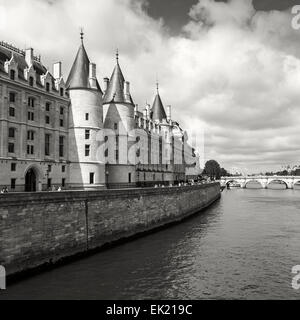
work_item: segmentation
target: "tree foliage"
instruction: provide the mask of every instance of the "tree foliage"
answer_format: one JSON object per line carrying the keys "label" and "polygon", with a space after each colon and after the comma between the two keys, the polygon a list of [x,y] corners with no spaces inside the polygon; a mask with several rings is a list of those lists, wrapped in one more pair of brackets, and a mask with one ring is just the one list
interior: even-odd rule
{"label": "tree foliage", "polygon": [[221,168],[218,162],[214,160],[210,160],[206,162],[205,167],[203,173],[209,176],[211,180],[219,180],[221,176]]}

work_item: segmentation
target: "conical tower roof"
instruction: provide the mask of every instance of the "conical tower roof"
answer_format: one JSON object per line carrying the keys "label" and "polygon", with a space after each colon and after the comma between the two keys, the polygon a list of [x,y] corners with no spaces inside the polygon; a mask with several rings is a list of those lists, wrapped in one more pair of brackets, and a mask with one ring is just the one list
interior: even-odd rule
{"label": "conical tower roof", "polygon": [[[83,33],[81,33],[81,44],[78,50],[75,60],[73,64],[69,75],[66,84],[66,88],[69,89],[80,89],[84,88],[85,89],[91,89],[89,78],[89,69],[90,61],[84,46],[83,41]],[[97,80],[97,88],[101,91],[100,85],[99,84]]]}
{"label": "conical tower roof", "polygon": [[151,109],[151,116],[152,120],[157,121],[157,120],[161,122],[162,122],[163,119],[167,119],[167,117],[162,101],[157,87],[157,93],[154,100],[153,105]]}
{"label": "conical tower roof", "polygon": [[127,96],[125,95],[124,90],[124,85],[125,79],[122,72],[121,68],[119,64],[118,53],[117,54],[117,63],[115,67],[111,76],[107,90],[105,93],[103,103],[106,104],[114,102],[115,103],[127,103],[134,104],[131,95]]}

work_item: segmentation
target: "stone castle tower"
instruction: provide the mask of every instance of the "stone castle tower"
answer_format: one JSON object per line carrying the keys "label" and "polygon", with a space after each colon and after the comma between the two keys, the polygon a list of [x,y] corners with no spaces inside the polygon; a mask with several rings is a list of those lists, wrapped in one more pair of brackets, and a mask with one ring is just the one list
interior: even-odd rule
{"label": "stone castle tower", "polygon": [[119,55],[117,51],[116,58],[116,65],[110,79],[104,78],[105,86],[104,90],[103,107],[104,127],[107,131],[111,130],[112,134],[108,144],[110,153],[106,167],[106,180],[108,184],[113,185],[121,182],[131,184],[136,182],[135,157],[135,151],[132,152],[131,159],[129,151],[136,142],[133,132],[135,128],[135,107],[130,92],[130,84],[124,77],[119,62]]}
{"label": "stone castle tower", "polygon": [[103,128],[103,94],[96,77],[96,65],[89,60],[83,41],[83,33],[81,33],[81,43],[67,81],[66,86],[71,100],[69,120],[69,145],[70,177],[69,184],[72,189],[92,189],[105,187],[105,164],[100,162],[96,155],[99,147],[99,143],[97,136]]}

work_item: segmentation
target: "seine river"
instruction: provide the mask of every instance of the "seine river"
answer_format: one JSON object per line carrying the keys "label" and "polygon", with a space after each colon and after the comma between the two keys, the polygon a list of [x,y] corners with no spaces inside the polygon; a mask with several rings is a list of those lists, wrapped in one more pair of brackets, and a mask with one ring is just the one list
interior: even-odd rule
{"label": "seine river", "polygon": [[235,189],[224,191],[220,201],[204,212],[180,224],[100,253],[93,256],[36,276],[13,285],[4,293],[0,293],[0,299],[156,299],[300,299],[300,291],[293,290],[291,284],[293,276],[291,272],[292,267],[300,264],[300,190],[282,190]]}

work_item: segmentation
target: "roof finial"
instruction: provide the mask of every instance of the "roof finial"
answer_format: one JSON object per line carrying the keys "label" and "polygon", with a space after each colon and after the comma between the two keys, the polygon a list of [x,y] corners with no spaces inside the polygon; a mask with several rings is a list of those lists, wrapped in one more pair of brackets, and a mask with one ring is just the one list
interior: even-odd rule
{"label": "roof finial", "polygon": [[118,64],[119,61],[119,50],[117,47],[116,52],[116,58]]}
{"label": "roof finial", "polygon": [[159,93],[159,85],[158,76],[156,73],[156,85],[157,93]]}
{"label": "roof finial", "polygon": [[80,34],[81,42],[83,43],[84,36],[84,32],[82,31],[84,31],[82,27],[81,26],[80,32],[81,30]]}

